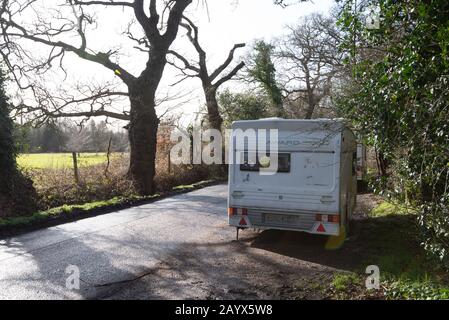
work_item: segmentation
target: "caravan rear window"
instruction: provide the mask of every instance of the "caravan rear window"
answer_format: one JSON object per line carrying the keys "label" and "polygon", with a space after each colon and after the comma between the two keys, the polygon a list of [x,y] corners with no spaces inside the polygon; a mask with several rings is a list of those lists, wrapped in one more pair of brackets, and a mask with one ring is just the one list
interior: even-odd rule
{"label": "caravan rear window", "polygon": [[[243,162],[240,166],[240,170],[243,171],[259,171],[262,166],[260,162],[260,160],[257,154],[252,154],[252,157],[249,157],[249,156],[248,152],[245,152],[243,156]],[[278,153],[278,172],[287,173],[291,172],[290,171],[291,163],[291,154],[287,153]],[[250,159],[254,159],[255,157],[256,161],[256,162],[251,164]],[[265,165],[269,167],[269,164]]]}

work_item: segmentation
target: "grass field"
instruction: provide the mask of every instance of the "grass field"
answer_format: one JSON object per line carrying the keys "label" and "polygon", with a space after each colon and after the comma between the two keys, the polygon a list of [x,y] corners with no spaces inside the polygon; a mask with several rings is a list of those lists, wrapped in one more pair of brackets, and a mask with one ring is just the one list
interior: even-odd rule
{"label": "grass field", "polygon": [[[51,168],[55,169],[68,168],[73,168],[73,159],[71,153],[41,153],[39,154],[20,154],[17,160],[20,167],[31,169],[42,169]],[[102,163],[107,161],[106,153],[81,153],[78,157],[78,167],[86,167]]]}

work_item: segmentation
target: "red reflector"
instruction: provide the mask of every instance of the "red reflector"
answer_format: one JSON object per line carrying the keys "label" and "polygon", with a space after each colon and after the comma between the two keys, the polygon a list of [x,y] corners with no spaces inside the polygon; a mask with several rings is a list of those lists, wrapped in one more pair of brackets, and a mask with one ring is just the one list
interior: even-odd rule
{"label": "red reflector", "polygon": [[321,214],[316,214],[315,219],[315,221],[322,221],[322,217]]}
{"label": "red reflector", "polygon": [[323,225],[321,223],[317,229],[317,232],[325,232],[326,231]]}
{"label": "red reflector", "polygon": [[242,210],[242,215],[248,215],[248,209],[244,208]]}
{"label": "red reflector", "polygon": [[239,225],[247,225],[246,220],[243,218],[242,218],[239,223]]}
{"label": "red reflector", "polygon": [[339,215],[329,215],[328,217],[328,221],[331,222],[335,223],[339,223]]}

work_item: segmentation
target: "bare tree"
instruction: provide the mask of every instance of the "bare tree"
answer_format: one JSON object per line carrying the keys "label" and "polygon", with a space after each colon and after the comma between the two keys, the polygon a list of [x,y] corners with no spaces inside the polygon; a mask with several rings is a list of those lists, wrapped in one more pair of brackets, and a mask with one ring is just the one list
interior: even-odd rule
{"label": "bare tree", "polygon": [[177,68],[182,71],[182,79],[176,83],[195,76],[201,80],[206,102],[209,123],[213,129],[221,130],[223,119],[220,114],[217,99],[217,91],[220,86],[234,77],[244,66],[244,61],[238,64],[228,72],[222,75],[230,65],[234,59],[234,54],[237,49],[245,47],[244,43],[235,44],[229,52],[228,56],[224,62],[212,72],[209,72],[207,64],[207,54],[199,42],[199,33],[198,28],[188,17],[183,17],[184,22],[180,25],[187,30],[187,36],[198,54],[198,62],[192,63],[182,55],[172,50],[168,51],[182,63],[181,67],[174,62],[168,62]]}
{"label": "bare tree", "polygon": [[67,151],[71,152],[75,152],[79,153],[84,151],[85,152],[89,143],[90,135],[88,130],[87,129],[86,131],[84,127],[73,126],[71,126],[66,129],[69,134],[68,141],[67,139],[66,147]]}
{"label": "bare tree", "polygon": [[339,41],[339,34],[334,20],[323,16],[319,14],[314,14],[307,17],[298,25],[294,27],[289,27],[290,33],[286,40],[282,41],[280,48],[277,52],[277,56],[283,61],[284,93],[290,103],[300,100],[300,104],[305,105],[305,118],[309,119],[312,117],[316,107],[330,95],[332,86],[333,80],[341,69],[342,57],[338,49]]}
{"label": "bare tree", "polygon": [[[130,156],[130,176],[135,182],[140,194],[152,194],[155,190],[153,179],[155,174],[156,139],[159,121],[156,112],[156,93],[167,61],[166,56],[170,46],[176,38],[183,13],[192,0],[166,0],[100,1],[60,0],[50,20],[38,17],[32,22],[20,20],[25,15],[38,11],[38,6],[42,7],[44,2],[37,0],[2,0],[0,10],[0,24],[2,40],[0,53],[21,89],[31,89],[35,94],[37,90],[33,83],[23,83],[21,79],[29,73],[42,74],[51,68],[53,64],[59,64],[63,69],[63,60],[67,53],[73,54],[82,59],[104,66],[123,82],[127,92],[114,92],[110,90],[96,90],[90,97],[93,102],[91,111],[68,113],[61,109],[68,106],[64,103],[49,114],[47,106],[41,103],[39,107],[45,116],[106,116],[129,120]],[[135,35],[129,29],[126,35],[135,42],[137,47],[146,54],[146,66],[137,77],[117,62],[117,51],[112,49],[104,53],[90,49],[86,31],[97,23],[94,16],[87,13],[87,7],[99,7],[110,9],[115,8],[130,10],[141,29],[140,35]],[[129,114],[106,111],[104,101],[120,95],[125,95],[129,98],[130,108]],[[48,58],[41,60],[33,59],[33,55],[23,47],[20,41],[28,41],[48,49]],[[78,104],[80,99],[87,101],[89,97],[82,97],[69,100],[69,105]],[[71,19],[60,10],[71,10],[75,19]],[[55,101],[47,96],[46,101]],[[77,40],[67,42],[76,36]],[[24,61],[30,61],[27,65]]]}

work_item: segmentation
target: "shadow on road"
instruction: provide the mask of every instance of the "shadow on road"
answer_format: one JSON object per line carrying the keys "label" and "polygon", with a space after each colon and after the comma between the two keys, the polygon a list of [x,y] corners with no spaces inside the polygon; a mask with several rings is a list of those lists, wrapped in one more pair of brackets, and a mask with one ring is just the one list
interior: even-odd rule
{"label": "shadow on road", "polygon": [[338,269],[347,270],[351,269],[362,262],[352,255],[348,255],[348,250],[344,244],[343,248],[331,250],[325,248],[328,237],[326,236],[314,235],[302,232],[274,230],[266,230],[259,234],[251,243],[252,247],[260,249],[301,260],[310,262]]}
{"label": "shadow on road", "polygon": [[341,248],[336,250],[329,250],[325,248],[327,237],[298,232],[271,230],[264,231],[250,241],[251,247],[309,262],[342,270],[364,272],[367,265],[377,265],[384,272],[398,276],[406,274],[410,277],[425,276],[426,268],[419,257],[425,256],[417,238],[416,225],[416,217],[412,215],[394,215],[383,217],[370,217],[354,221],[351,234],[346,240]]}
{"label": "shadow on road", "polygon": [[[35,247],[33,240],[23,241],[14,238],[2,240],[3,251],[17,256],[6,258],[1,261],[0,287],[1,291],[0,295],[7,299],[71,299],[96,298],[106,289],[96,285],[116,279],[125,279],[133,276],[133,273],[118,267],[114,263],[118,256],[104,251],[94,245],[95,239],[81,239],[73,238],[71,234],[57,228],[45,230],[45,236],[53,239],[59,239],[60,242],[53,243],[47,247]],[[71,273],[66,273],[68,266],[75,266],[79,268],[81,278],[79,290],[66,288],[66,281]],[[36,237],[35,242],[39,241],[40,232],[28,234],[22,237]]]}

